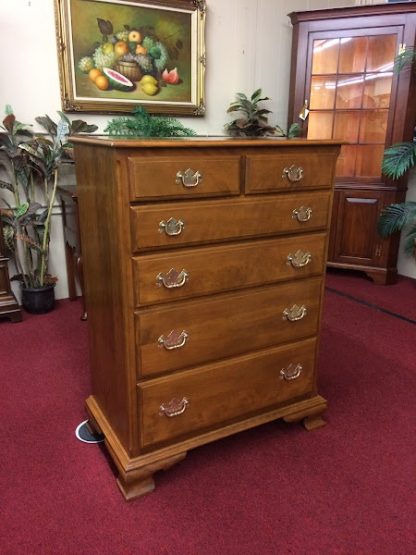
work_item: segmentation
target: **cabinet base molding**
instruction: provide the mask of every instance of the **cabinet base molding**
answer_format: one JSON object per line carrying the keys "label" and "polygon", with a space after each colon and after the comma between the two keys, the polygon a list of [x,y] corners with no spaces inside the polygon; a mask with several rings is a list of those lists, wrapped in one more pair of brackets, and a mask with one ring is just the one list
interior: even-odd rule
{"label": "cabinet base molding", "polygon": [[363,266],[365,265],[358,266],[354,264],[337,263],[331,262],[327,262],[327,267],[332,268],[358,271],[364,273],[369,278],[377,285],[392,285],[397,283],[398,277],[398,272],[396,267],[392,268],[377,268],[370,266]]}
{"label": "cabinet base molding", "polygon": [[117,484],[125,499],[130,500],[155,490],[155,484],[153,476],[158,470],[166,470],[175,464],[183,460],[187,453],[185,452],[155,462],[136,469],[124,471],[120,471],[119,475],[117,479]]}
{"label": "cabinet base molding", "polygon": [[288,423],[302,422],[306,430],[311,431],[327,424],[320,415],[327,407],[327,402],[320,394],[316,396],[282,407],[224,426],[220,429],[209,431],[165,447],[157,448],[153,451],[136,456],[130,456],[118,439],[93,396],[87,398],[86,407],[89,418],[89,425],[93,431],[103,434],[105,438],[105,444],[109,454],[117,469],[118,475],[117,484],[125,499],[131,500],[151,492],[155,489],[154,474],[160,470],[166,470],[184,459],[188,450],[257,426],[275,420],[282,419]]}
{"label": "cabinet base molding", "polygon": [[21,322],[22,320],[22,313],[21,309],[14,298],[15,297],[8,297],[5,302],[0,303],[0,318],[5,318],[9,319],[12,323]]}

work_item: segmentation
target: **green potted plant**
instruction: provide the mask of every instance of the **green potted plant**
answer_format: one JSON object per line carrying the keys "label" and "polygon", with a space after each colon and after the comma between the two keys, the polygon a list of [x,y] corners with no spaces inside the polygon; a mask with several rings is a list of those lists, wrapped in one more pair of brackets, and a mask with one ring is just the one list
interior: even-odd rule
{"label": "green potted plant", "polygon": [[132,110],[130,115],[116,117],[110,120],[104,130],[111,136],[119,136],[135,138],[140,137],[148,138],[157,137],[187,137],[196,135],[195,131],[186,127],[175,118],[169,117],[162,117],[149,114],[141,105]]}
{"label": "green potted plant", "polygon": [[[406,236],[404,246],[407,255],[416,257],[416,202],[412,201],[405,201],[405,202],[389,205],[382,212],[378,222],[378,231],[383,238],[397,232],[406,231]],[[392,179],[398,179],[403,176],[416,165],[416,142],[410,141],[394,144],[385,150],[382,167],[383,174]],[[395,71],[398,72],[409,66],[413,66],[416,56],[416,50],[413,48],[407,48],[396,57],[395,64]]]}
{"label": "green potted plant", "polygon": [[[278,126],[271,126],[268,121],[268,115],[272,112],[259,104],[270,99],[262,95],[262,89],[257,89],[249,98],[243,93],[237,93],[235,99],[227,109],[227,113],[238,113],[238,117],[227,123],[224,127],[226,133],[233,137],[262,137],[266,136],[285,137],[286,135],[282,129]],[[291,125],[286,136],[292,138],[300,135],[300,125],[296,123]]]}
{"label": "green potted plant", "polygon": [[8,105],[0,134],[0,164],[3,169],[0,180],[1,198],[0,216],[3,223],[4,240],[16,272],[11,279],[20,281],[21,285],[23,307],[30,312],[40,313],[50,311],[54,306],[54,288],[57,278],[49,273],[49,259],[52,216],[52,212],[55,202],[60,166],[65,163],[72,163],[72,148],[68,140],[69,135],[84,132],[89,134],[98,128],[81,120],[70,121],[61,111],[59,120],[57,124],[48,116],[34,118],[44,128],[46,133],[34,133],[29,126],[18,121]]}

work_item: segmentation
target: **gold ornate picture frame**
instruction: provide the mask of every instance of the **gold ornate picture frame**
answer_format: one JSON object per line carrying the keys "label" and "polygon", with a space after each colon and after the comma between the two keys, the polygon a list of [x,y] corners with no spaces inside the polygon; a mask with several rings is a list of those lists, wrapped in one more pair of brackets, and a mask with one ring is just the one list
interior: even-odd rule
{"label": "gold ornate picture frame", "polygon": [[205,34],[206,4],[204,0],[55,0],[55,9],[62,106],[64,112],[91,112],[106,113],[129,112],[138,105],[153,113],[202,116],[205,112],[204,85],[205,73]]}

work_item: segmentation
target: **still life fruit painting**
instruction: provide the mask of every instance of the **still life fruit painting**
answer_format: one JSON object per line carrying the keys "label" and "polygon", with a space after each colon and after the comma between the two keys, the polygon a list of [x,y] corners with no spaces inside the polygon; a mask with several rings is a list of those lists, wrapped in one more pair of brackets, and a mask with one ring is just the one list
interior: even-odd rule
{"label": "still life fruit painting", "polygon": [[79,0],[59,0],[64,6],[63,16],[68,19],[66,26],[70,49],[72,75],[71,84],[75,99],[102,102],[111,110],[111,104],[116,102],[152,104],[160,102],[167,106],[195,102],[194,82],[196,77],[195,62],[200,56],[195,45],[198,41],[195,32],[199,30],[194,2],[182,3],[179,9],[172,1],[160,2],[116,0],[111,1]]}

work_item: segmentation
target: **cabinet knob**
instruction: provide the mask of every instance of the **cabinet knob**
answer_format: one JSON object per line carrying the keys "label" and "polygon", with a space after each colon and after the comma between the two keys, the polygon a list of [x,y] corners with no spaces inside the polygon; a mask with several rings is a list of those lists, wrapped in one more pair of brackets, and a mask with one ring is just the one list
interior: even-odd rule
{"label": "cabinet knob", "polygon": [[161,335],[158,339],[158,344],[163,347],[167,350],[174,350],[180,348],[184,346],[189,336],[189,334],[184,330],[180,332],[176,330],[172,330],[167,336]]}
{"label": "cabinet knob", "polygon": [[303,369],[303,368],[300,363],[295,365],[291,363],[287,366],[287,367],[280,370],[280,379],[282,380],[291,381],[296,379],[299,378],[302,373]]}
{"label": "cabinet knob", "polygon": [[170,218],[167,221],[163,220],[159,223],[159,233],[165,233],[170,236],[175,236],[181,234],[184,228],[184,223],[181,219],[177,220],[174,218]]}
{"label": "cabinet knob", "polygon": [[188,406],[189,402],[187,398],[185,396],[181,399],[174,398],[167,403],[163,403],[160,405],[159,412],[160,415],[164,415],[170,418],[183,414]]}
{"label": "cabinet knob", "polygon": [[307,309],[305,305],[303,305],[299,306],[295,304],[291,307],[286,308],[283,312],[283,319],[285,319],[291,322],[299,321],[300,320],[304,318],[307,314]]}
{"label": "cabinet knob", "polygon": [[289,182],[293,183],[301,181],[303,177],[303,173],[304,171],[302,167],[300,166],[291,165],[290,167],[287,167],[283,169],[282,179],[287,178]]}
{"label": "cabinet knob", "polygon": [[202,173],[198,171],[194,171],[193,169],[189,168],[183,171],[178,171],[176,174],[176,184],[182,184],[184,187],[191,188],[198,186],[202,181]]}
{"label": "cabinet knob", "polygon": [[306,222],[310,220],[312,215],[312,209],[309,207],[302,206],[297,209],[293,210],[292,217],[300,222]]}
{"label": "cabinet knob", "polygon": [[295,268],[300,268],[304,267],[309,264],[312,260],[312,255],[308,252],[304,252],[300,250],[297,250],[294,254],[290,253],[287,257],[287,263],[291,265]]}
{"label": "cabinet knob", "polygon": [[159,287],[163,286],[168,289],[179,288],[184,286],[189,276],[188,272],[183,268],[179,273],[176,269],[172,268],[166,273],[161,272],[157,275],[156,280],[156,285]]}

